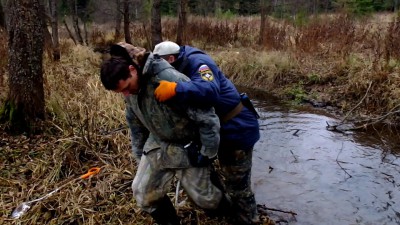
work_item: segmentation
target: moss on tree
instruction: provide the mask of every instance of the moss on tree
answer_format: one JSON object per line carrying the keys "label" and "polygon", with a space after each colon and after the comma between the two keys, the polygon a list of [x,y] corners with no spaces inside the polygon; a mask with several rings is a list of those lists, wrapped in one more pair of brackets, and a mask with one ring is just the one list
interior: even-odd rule
{"label": "moss on tree", "polygon": [[7,131],[8,131],[12,134],[31,133],[32,129],[31,122],[27,121],[25,117],[23,108],[22,107],[18,107],[10,100],[6,100],[2,106],[1,105],[0,114],[0,121],[1,123],[6,125]]}

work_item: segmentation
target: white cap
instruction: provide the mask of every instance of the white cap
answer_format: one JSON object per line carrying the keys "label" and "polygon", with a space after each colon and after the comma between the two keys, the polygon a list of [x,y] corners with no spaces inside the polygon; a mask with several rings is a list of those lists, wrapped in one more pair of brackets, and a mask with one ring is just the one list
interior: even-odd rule
{"label": "white cap", "polygon": [[161,56],[166,55],[168,55],[179,54],[180,50],[180,46],[177,44],[173,42],[169,41],[165,41],[156,45],[153,51],[153,54],[157,54]]}

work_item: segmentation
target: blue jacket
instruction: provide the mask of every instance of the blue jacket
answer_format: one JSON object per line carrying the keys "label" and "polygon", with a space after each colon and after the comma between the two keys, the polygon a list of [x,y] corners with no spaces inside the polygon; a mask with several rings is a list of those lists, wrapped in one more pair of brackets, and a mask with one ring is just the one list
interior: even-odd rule
{"label": "blue jacket", "polygon": [[[192,82],[178,82],[176,89],[176,95],[175,100],[187,104],[192,104],[198,107],[214,107],[217,115],[221,118],[236,107],[240,101],[240,95],[233,83],[222,73],[211,57],[202,51],[196,48],[188,46],[181,46],[180,53],[176,61],[172,64],[176,69],[189,77]],[[242,110],[238,115],[226,122],[221,124],[221,147],[232,147],[245,150],[253,147],[260,137],[258,120],[255,114],[244,106]]]}
{"label": "blue jacket", "polygon": [[[174,102],[170,102],[170,104],[160,104],[154,97],[154,90],[159,80],[178,81],[186,82],[190,81],[188,77],[178,72],[167,62],[150,54],[147,59],[143,69],[141,88],[138,94],[125,97],[126,107],[126,117],[131,133],[131,137],[132,149],[137,159],[139,159],[144,151],[149,139],[149,133],[151,133],[153,138],[157,141],[161,141],[166,143],[186,145],[190,142],[199,140],[204,148],[201,149],[201,153],[206,156],[212,157],[217,154],[220,138],[220,125],[218,117],[212,108],[206,110],[188,106],[188,104],[178,104]],[[183,152],[178,150],[176,157],[171,157],[171,160],[181,161]],[[173,165],[180,164],[176,162]]]}

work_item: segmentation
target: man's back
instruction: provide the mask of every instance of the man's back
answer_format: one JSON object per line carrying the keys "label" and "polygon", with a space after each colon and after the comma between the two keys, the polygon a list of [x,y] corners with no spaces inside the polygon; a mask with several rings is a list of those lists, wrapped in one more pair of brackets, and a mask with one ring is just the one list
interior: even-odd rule
{"label": "man's back", "polygon": [[[143,72],[144,86],[138,94],[126,97],[127,109],[132,111],[145,127],[158,138],[163,141],[185,144],[205,137],[204,132],[219,133],[219,120],[212,109],[202,110],[185,105],[172,100],[165,104],[157,101],[154,97],[154,90],[160,80],[177,81],[189,81],[190,79],[177,71],[163,59],[157,59],[150,55],[144,67]],[[215,137],[210,137],[207,143],[202,143],[205,145],[218,145],[215,141]]]}
{"label": "man's back", "polygon": [[[188,76],[192,79],[195,79],[193,75],[194,75],[200,71],[199,68],[203,66],[209,67],[209,71],[205,70],[204,72],[200,72],[202,78],[206,78],[202,75],[205,73],[211,73],[213,81],[205,82],[201,82],[205,85],[212,85],[215,83],[214,87],[218,93],[218,95],[212,94],[213,95],[208,95],[205,104],[209,105],[211,103],[215,107],[216,113],[220,116],[224,115],[234,108],[240,101],[240,97],[239,93],[236,89],[232,82],[228,79],[225,76],[219,69],[215,62],[211,58],[211,57],[200,50],[196,48],[189,46],[182,46],[181,53],[178,59],[179,66],[176,66],[176,69]],[[200,102],[205,101],[205,98],[200,97],[199,96]],[[206,93],[206,91],[198,91],[202,93]],[[208,90],[208,87],[205,87],[204,90]],[[200,84],[198,88],[201,89]]]}
{"label": "man's back", "polygon": [[[196,94],[198,95],[198,99],[202,99],[205,104],[214,106],[217,114],[222,120],[242,101],[239,93],[234,85],[222,72],[209,55],[198,49],[190,46],[182,46],[177,61],[172,64],[181,72],[189,76],[193,80],[192,84],[177,85],[177,93],[181,90],[185,89],[184,93],[192,93],[190,95],[196,99]],[[259,139],[259,125],[256,117],[252,111],[246,107],[244,107],[239,114],[228,120],[228,122],[223,122],[221,128],[221,136],[222,144],[231,144],[240,148],[246,149],[254,145]],[[204,65],[208,67],[214,78],[213,80],[204,82],[199,79],[200,68]],[[205,93],[209,93],[205,90],[210,90],[215,89],[216,91],[204,97]],[[185,94],[180,95],[178,93],[176,98],[180,101],[186,102],[179,98]],[[202,85],[205,91],[201,91]]]}

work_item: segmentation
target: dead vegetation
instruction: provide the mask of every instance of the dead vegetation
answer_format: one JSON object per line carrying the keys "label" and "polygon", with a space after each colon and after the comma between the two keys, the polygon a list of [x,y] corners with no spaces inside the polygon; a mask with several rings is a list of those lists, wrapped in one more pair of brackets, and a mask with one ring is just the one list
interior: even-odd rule
{"label": "dead vegetation", "polygon": [[[43,125],[45,133],[35,136],[8,136],[2,127],[0,134],[0,224],[151,224],[151,219],[139,210],[132,197],[130,185],[135,173],[136,165],[132,157],[128,132],[125,128],[124,103],[120,96],[104,90],[98,78],[101,55],[92,50],[104,50],[109,44],[121,40],[114,38],[107,28],[97,25],[92,34],[90,47],[78,46],[66,38],[61,41],[61,62],[45,61],[45,81],[47,120]],[[339,107],[344,113],[351,111],[361,116],[388,115],[386,120],[394,124],[398,122],[398,113],[393,113],[400,105],[400,67],[399,58],[400,29],[398,18],[388,15],[390,22],[381,24],[372,18],[363,22],[341,15],[310,19],[308,23],[298,27],[289,21],[268,20],[265,42],[262,46],[257,45],[260,20],[256,17],[241,17],[230,20],[218,20],[210,18],[191,17],[188,24],[188,43],[204,49],[214,57],[226,75],[237,84],[267,91],[284,98],[302,101],[311,99]],[[93,166],[102,167],[101,173],[87,180],[80,180],[70,184],[49,198],[33,205],[24,217],[18,220],[10,220],[10,212],[21,203],[38,198],[84,173]],[[223,222],[210,219],[188,202],[179,208],[179,213],[185,220],[185,224],[223,224]],[[0,77],[4,79],[0,95],[2,101],[7,89],[6,58],[7,54],[6,33],[1,33],[0,41]],[[142,24],[133,24],[131,30],[135,45],[146,46],[150,29]],[[165,18],[163,22],[164,39],[175,40],[176,19]]]}
{"label": "dead vegetation", "polygon": [[[48,119],[43,125],[44,133],[36,136],[8,136],[1,126],[0,137],[0,184],[2,188],[0,192],[0,224],[150,224],[152,220],[136,206],[131,189],[131,183],[135,174],[136,164],[131,154],[128,130],[125,125],[124,110],[124,103],[121,96],[105,90],[101,85],[97,75],[100,62],[100,54],[93,52],[90,48],[82,46],[74,46],[70,41],[66,40],[61,43],[62,56],[61,62],[56,63],[46,60],[46,96]],[[56,193],[49,197],[31,205],[31,209],[18,220],[10,218],[11,212],[21,203],[40,198],[45,195],[85,173],[92,167],[101,167],[100,173],[87,180],[77,180],[68,184]],[[202,222],[197,224],[224,224],[205,217],[203,212],[187,201],[179,207],[179,211],[186,224],[190,224],[190,220]],[[175,197],[171,191],[171,199]],[[184,195],[179,198],[184,200]]]}

